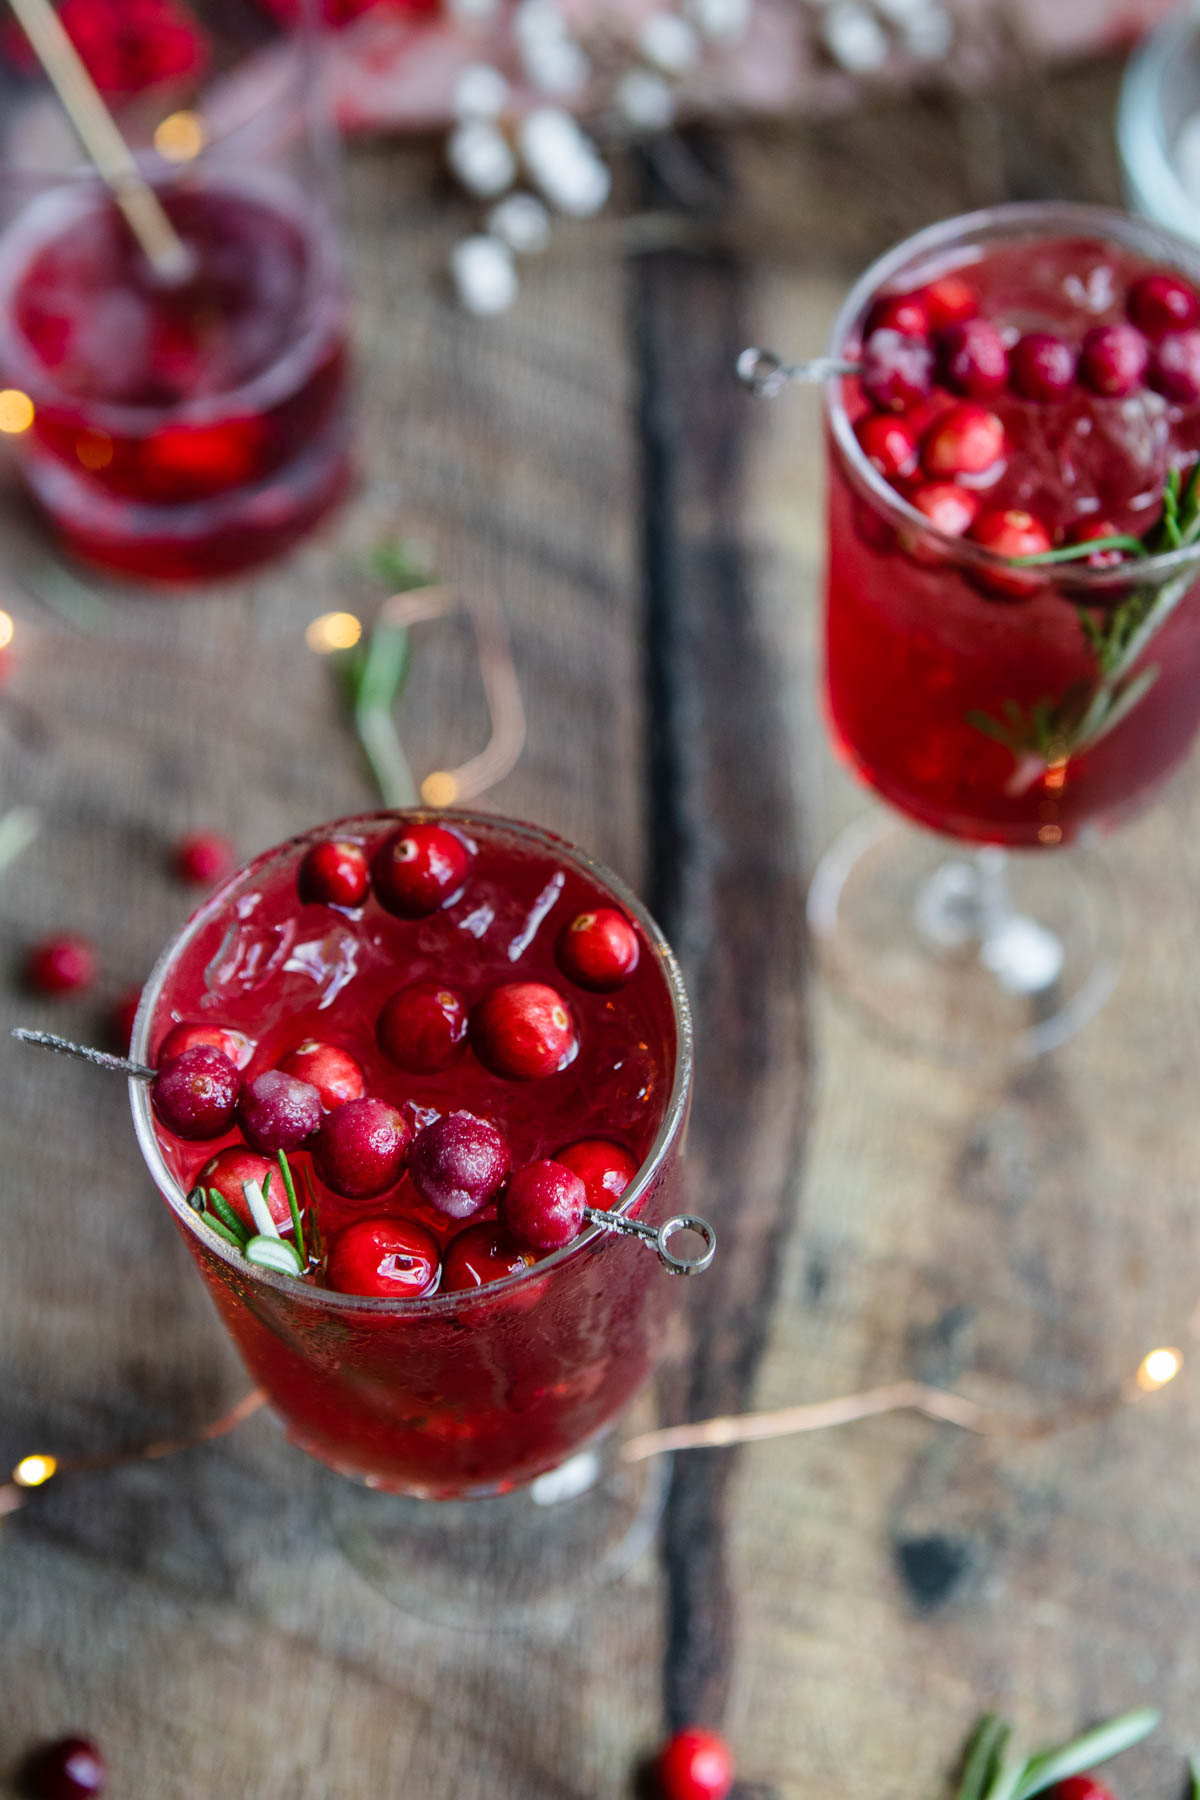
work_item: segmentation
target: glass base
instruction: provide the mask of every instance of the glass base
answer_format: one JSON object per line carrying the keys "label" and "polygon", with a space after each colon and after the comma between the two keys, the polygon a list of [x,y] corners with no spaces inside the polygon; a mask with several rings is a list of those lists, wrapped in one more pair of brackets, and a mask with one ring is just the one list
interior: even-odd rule
{"label": "glass base", "polygon": [[1010,852],[993,847],[959,846],[877,814],[852,825],[822,859],[810,887],[807,912],[823,963],[835,985],[893,1041],[939,1060],[976,1064],[1035,1057],[1065,1042],[1098,1012],[1114,988],[1120,967],[1121,933],[1117,896],[1106,864],[1094,849]]}

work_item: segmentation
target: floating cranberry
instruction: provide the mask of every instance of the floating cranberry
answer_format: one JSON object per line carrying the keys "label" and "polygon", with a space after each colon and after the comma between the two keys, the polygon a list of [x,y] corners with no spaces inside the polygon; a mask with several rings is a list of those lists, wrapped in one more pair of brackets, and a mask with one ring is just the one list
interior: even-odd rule
{"label": "floating cranberry", "polygon": [[[1032,514],[1020,509],[997,509],[981,512],[970,531],[971,539],[996,556],[1009,560],[1043,553],[1051,549],[1051,539],[1043,526]],[[1045,582],[1045,575],[1037,571],[995,570],[975,570],[975,579],[987,592],[1007,598],[1023,598],[1037,591]]]}
{"label": "floating cranberry", "polygon": [[927,473],[935,477],[950,477],[962,475],[979,475],[995,466],[1004,456],[1006,439],[1003,423],[996,414],[975,403],[963,402],[953,407],[934,423],[923,439],[921,450],[922,463]]}
{"label": "floating cranberry", "polygon": [[1009,367],[1008,351],[997,327],[987,319],[972,319],[947,328],[939,339],[939,361],[945,383],[958,393],[977,399],[992,398],[1007,385]]}
{"label": "floating cranberry", "polygon": [[219,1050],[229,1058],[239,1070],[244,1069],[252,1058],[255,1047],[254,1041],[241,1032],[232,1028],[196,1023],[180,1023],[173,1027],[159,1047],[157,1060],[160,1064],[198,1045],[206,1045]]}
{"label": "floating cranberry", "polygon": [[302,902],[331,905],[351,909],[359,907],[366,898],[369,886],[368,860],[364,848],[352,840],[330,839],[313,844],[302,858],[298,876],[298,889]]}
{"label": "floating cranberry", "polygon": [[319,1095],[321,1106],[327,1111],[363,1096],[366,1090],[366,1082],[361,1067],[349,1053],[340,1047],[310,1039],[302,1043],[280,1060],[277,1066],[279,1070],[313,1086]]}
{"label": "floating cranberry", "polygon": [[469,1226],[450,1241],[445,1250],[440,1291],[451,1292],[476,1288],[520,1272],[533,1264],[533,1257],[521,1249],[501,1225],[490,1221]]}
{"label": "floating cranberry", "polygon": [[913,338],[928,337],[932,329],[928,308],[919,294],[881,296],[875,301],[868,315],[867,328],[868,335],[879,329],[888,329]]}
{"label": "floating cranberry", "polygon": [[464,1053],[468,1021],[466,1008],[460,997],[451,989],[435,981],[417,982],[393,995],[382,1008],[377,1024],[377,1038],[381,1050],[396,1067],[413,1074],[440,1074],[454,1065]]}
{"label": "floating cranberry", "polygon": [[270,1214],[278,1226],[290,1229],[291,1213],[278,1164],[253,1151],[237,1146],[231,1146],[217,1153],[197,1174],[196,1183],[202,1187],[215,1189],[250,1230],[256,1231],[257,1227],[243,1192],[243,1183],[254,1182],[265,1193]]}
{"label": "floating cranberry", "polygon": [[594,1208],[607,1210],[622,1196],[636,1175],[639,1164],[628,1150],[613,1142],[602,1139],[585,1139],[556,1152],[554,1159],[580,1178],[584,1186],[587,1204]]}
{"label": "floating cranberry", "polygon": [[955,537],[964,535],[969,529],[978,513],[979,503],[973,494],[952,482],[928,483],[912,492],[910,502],[928,521],[933,528],[944,535]]}
{"label": "floating cranberry", "polygon": [[64,934],[43,940],[32,947],[26,959],[25,976],[27,984],[33,991],[47,995],[58,995],[85,990],[93,984],[97,970],[97,957],[94,948],[88,940],[80,936]]}
{"label": "floating cranberry", "polygon": [[1145,379],[1150,353],[1145,339],[1132,325],[1117,323],[1092,327],[1084,337],[1079,364],[1081,376],[1096,394],[1111,398],[1125,397],[1140,387]]}
{"label": "floating cranberry", "polygon": [[1131,284],[1127,299],[1127,310],[1134,325],[1149,338],[1157,339],[1171,332],[1187,330],[1200,322],[1200,299],[1193,288],[1174,275],[1157,272],[1140,277]]}
{"label": "floating cranberry", "polygon": [[1010,373],[1013,388],[1027,399],[1045,402],[1062,398],[1072,389],[1076,377],[1077,353],[1062,339],[1048,332],[1031,332],[1020,338],[1010,354]]}
{"label": "floating cranberry", "polygon": [[[1075,528],[1072,539],[1076,543],[1087,543],[1122,535],[1110,520],[1092,520]],[[1124,552],[1117,547],[1095,552],[1086,558],[1087,566],[1096,569],[1113,568],[1125,561]]]}
{"label": "floating cranberry", "polygon": [[879,329],[870,334],[863,349],[861,379],[863,390],[876,407],[884,411],[902,411],[928,395],[933,385],[934,359],[932,349],[924,339],[906,336],[892,329]]}
{"label": "floating cranberry", "polygon": [[151,1102],[165,1129],[184,1139],[201,1141],[224,1135],[233,1125],[241,1084],[241,1076],[231,1059],[218,1049],[200,1043],[161,1065],[151,1084]]}
{"label": "floating cranberry", "polygon": [[949,274],[930,284],[922,291],[921,296],[932,327],[936,332],[972,319],[979,311],[979,297],[974,287],[961,275]]}
{"label": "floating cranberry", "polygon": [[1165,335],[1154,348],[1150,377],[1152,385],[1167,399],[1182,404],[1191,404],[1200,399],[1200,331],[1186,331]]}
{"label": "floating cranberry", "polygon": [[1056,1784],[1049,1790],[1056,1800],[1116,1800],[1111,1790],[1092,1775],[1082,1774],[1065,1778]]}
{"label": "floating cranberry", "polygon": [[414,1140],[409,1158],[409,1174],[415,1188],[424,1200],[447,1216],[458,1219],[468,1218],[496,1197],[510,1173],[510,1157],[504,1138],[493,1124],[467,1111],[455,1111],[429,1124]]}
{"label": "floating cranberry", "polygon": [[334,1239],[328,1254],[326,1273],[328,1285],[339,1292],[379,1298],[416,1299],[429,1293],[437,1281],[439,1262],[438,1246],[431,1235],[414,1222],[392,1218],[357,1221],[343,1228]]}
{"label": "floating cranberry", "polygon": [[892,482],[906,479],[915,473],[919,460],[918,437],[911,424],[901,416],[873,413],[862,418],[856,427],[856,435],[866,458],[885,479]]}
{"label": "floating cranberry", "polygon": [[695,1726],[675,1733],[660,1752],[657,1763],[657,1782],[663,1800],[725,1800],[732,1786],[734,1770],[731,1754],[723,1739],[715,1733]]}
{"label": "floating cranberry", "polygon": [[413,823],[392,834],[377,850],[372,861],[372,877],[377,897],[384,908],[400,918],[413,919],[432,913],[452,898],[464,884],[471,859],[469,850],[462,840],[446,827],[430,823]]}
{"label": "floating cranberry", "polygon": [[21,1786],[32,1800],[83,1800],[103,1793],[107,1782],[107,1769],[100,1751],[92,1741],[82,1737],[72,1736],[45,1745],[29,1758],[21,1774]]}
{"label": "floating cranberry", "polygon": [[277,1068],[264,1071],[245,1085],[238,1104],[238,1122],[244,1136],[253,1149],[266,1153],[295,1150],[304,1144],[320,1126],[323,1105],[316,1087],[307,1081]]}
{"label": "floating cranberry", "polygon": [[211,886],[230,873],[236,863],[236,851],[228,839],[214,832],[199,832],[183,836],[175,845],[172,858],[175,871],[183,881],[196,886]]}
{"label": "floating cranberry", "polygon": [[141,989],[125,991],[111,1006],[109,1016],[111,1038],[122,1054],[129,1050],[135,1021],[141,998]]}
{"label": "floating cranberry", "polygon": [[549,1252],[573,1241],[581,1227],[587,1202],[585,1188],[579,1176],[558,1161],[542,1160],[528,1165],[514,1175],[500,1203],[500,1218],[517,1244],[536,1252]]}
{"label": "floating cranberry", "polygon": [[560,967],[575,983],[597,991],[608,991],[620,987],[633,975],[639,959],[639,942],[636,932],[624,915],[614,908],[601,907],[578,915],[564,927],[558,939],[557,956]]}
{"label": "floating cranberry", "polygon": [[409,1124],[397,1109],[378,1099],[369,1097],[345,1103],[326,1115],[311,1150],[318,1174],[328,1187],[346,1198],[365,1198],[379,1194],[399,1181],[412,1134]]}
{"label": "floating cranberry", "polygon": [[569,1008],[555,989],[543,983],[521,982],[497,987],[472,1010],[469,1029],[472,1046],[482,1062],[494,1073],[514,1080],[546,1077],[566,1067],[578,1051],[578,1041]]}

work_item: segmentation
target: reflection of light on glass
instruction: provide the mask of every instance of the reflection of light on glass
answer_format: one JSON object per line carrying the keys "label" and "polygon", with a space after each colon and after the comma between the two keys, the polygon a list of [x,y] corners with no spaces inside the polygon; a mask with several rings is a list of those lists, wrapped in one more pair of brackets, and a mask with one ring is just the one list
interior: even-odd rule
{"label": "reflection of light on glass", "polygon": [[6,649],[11,643],[13,639],[15,628],[14,622],[10,614],[0,609],[0,651]]}
{"label": "reflection of light on glass", "polygon": [[1066,757],[1057,757],[1048,763],[1044,779],[1044,786],[1047,791],[1058,793],[1064,788],[1066,780],[1068,763]]}
{"label": "reflection of light on glass", "polygon": [[434,771],[421,782],[421,797],[428,806],[439,808],[450,806],[458,796],[458,785],[454,776],[444,771]]}
{"label": "reflection of light on glass", "polygon": [[19,389],[7,388],[0,391],[0,432],[12,435],[23,433],[33,422],[35,414],[34,406],[29,396]]}
{"label": "reflection of light on glass", "polygon": [[112,440],[106,433],[95,430],[89,430],[78,434],[75,445],[75,453],[78,461],[86,469],[96,472],[105,468],[113,461],[114,449]]}
{"label": "reflection of light on glass", "polygon": [[185,163],[195,158],[206,145],[207,135],[203,120],[193,112],[184,110],[168,115],[157,126],[153,139],[155,148],[165,160],[175,163]]}
{"label": "reflection of light on glass", "polygon": [[1182,1355],[1177,1349],[1162,1346],[1148,1353],[1138,1368],[1136,1379],[1139,1387],[1148,1392],[1156,1391],[1176,1377],[1182,1365]]}
{"label": "reflection of light on glass", "polygon": [[362,626],[358,617],[346,612],[331,612],[314,618],[306,628],[305,639],[309,648],[320,655],[351,648],[360,641],[362,634]]}
{"label": "reflection of light on glass", "polygon": [[57,1470],[57,1460],[53,1456],[36,1454],[23,1457],[13,1470],[13,1480],[19,1485],[25,1487],[37,1487],[50,1480]]}
{"label": "reflection of light on glass", "polygon": [[1044,824],[1038,828],[1038,841],[1045,844],[1054,844],[1060,842],[1063,835],[1062,828],[1055,824]]}

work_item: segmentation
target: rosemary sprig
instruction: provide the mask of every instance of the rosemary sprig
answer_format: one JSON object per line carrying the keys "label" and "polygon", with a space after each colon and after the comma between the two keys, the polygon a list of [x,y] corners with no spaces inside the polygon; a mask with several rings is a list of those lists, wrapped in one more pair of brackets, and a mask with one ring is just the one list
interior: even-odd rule
{"label": "rosemary sprig", "polygon": [[208,1206],[224,1222],[231,1232],[235,1234],[243,1248],[250,1235],[241,1220],[225,1198],[218,1190],[211,1188],[207,1190]]}
{"label": "rosemary sprig", "polygon": [[293,1231],[293,1242],[302,1265],[306,1265],[306,1254],[302,1220],[293,1179],[286,1153],[281,1149],[278,1153],[278,1161],[291,1215]]}
{"label": "rosemary sprig", "polygon": [[[194,1187],[187,1196],[188,1202],[213,1232],[253,1264],[298,1278],[304,1276],[308,1267],[303,1226],[303,1214],[298,1200],[293,1176],[285,1152],[278,1153],[279,1171],[287,1195],[294,1241],[284,1239],[270,1211],[269,1197],[273,1171],[268,1171],[261,1185],[253,1181],[243,1181],[242,1192],[255,1229],[249,1229],[227,1199],[215,1188]],[[312,1207],[312,1191],[308,1187],[309,1203]]]}
{"label": "rosemary sprig", "polygon": [[[1063,1745],[1022,1758],[1008,1754],[1012,1728],[995,1714],[984,1714],[969,1738],[954,1800],[1027,1800],[1073,1775],[1082,1774],[1141,1741],[1154,1730],[1160,1717],[1156,1710],[1145,1706],[1103,1723]],[[1193,1800],[1200,1800],[1200,1761],[1192,1759]]]}

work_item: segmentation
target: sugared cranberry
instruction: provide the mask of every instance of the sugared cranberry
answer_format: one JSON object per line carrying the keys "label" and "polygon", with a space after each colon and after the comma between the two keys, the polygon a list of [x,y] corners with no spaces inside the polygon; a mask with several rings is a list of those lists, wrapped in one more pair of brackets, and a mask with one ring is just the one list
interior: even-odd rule
{"label": "sugared cranberry", "polygon": [[1168,333],[1190,329],[1200,321],[1200,300],[1193,288],[1177,277],[1162,271],[1140,277],[1131,284],[1127,298],[1127,310],[1134,325],[1149,338],[1156,339]]}
{"label": "sugared cranberry", "polygon": [[290,1227],[291,1217],[287,1196],[278,1164],[253,1151],[237,1146],[231,1146],[219,1152],[203,1166],[196,1177],[197,1185],[217,1190],[249,1229],[258,1230],[243,1192],[243,1183],[254,1182],[265,1193],[270,1214],[279,1227]]}
{"label": "sugared cranberry", "polygon": [[90,942],[81,936],[65,934],[46,939],[33,946],[28,954],[25,967],[26,983],[34,991],[48,996],[81,991],[91,986],[97,971],[96,952]]}
{"label": "sugared cranberry", "polygon": [[224,1135],[233,1125],[241,1084],[240,1074],[231,1059],[218,1049],[200,1043],[161,1065],[151,1084],[151,1099],[155,1112],[166,1129],[184,1139],[201,1141]]}
{"label": "sugared cranberry", "polygon": [[428,1125],[414,1140],[409,1158],[409,1175],[420,1196],[445,1215],[457,1219],[468,1218],[494,1199],[509,1175],[510,1157],[504,1138],[493,1124],[466,1111],[455,1111]]}
{"label": "sugared cranberry", "polygon": [[1130,324],[1116,323],[1092,327],[1084,336],[1079,365],[1082,378],[1095,393],[1110,398],[1126,397],[1140,387],[1145,378],[1149,360],[1149,352],[1145,337]]}
{"label": "sugared cranberry", "polygon": [[364,1198],[379,1194],[400,1180],[412,1130],[399,1110],[378,1099],[369,1097],[341,1105],[325,1117],[313,1146],[313,1159],[318,1173],[327,1186],[346,1198]]}
{"label": "sugared cranberry", "polygon": [[922,298],[916,294],[881,296],[872,306],[867,319],[867,335],[879,329],[889,329],[908,337],[928,337],[932,329],[928,310]]}
{"label": "sugared cranberry", "polygon": [[340,1231],[329,1248],[326,1275],[329,1286],[339,1292],[382,1298],[407,1299],[420,1298],[431,1290],[437,1280],[439,1261],[438,1246],[430,1234],[411,1221],[392,1218],[356,1221]]}
{"label": "sugared cranberry", "polygon": [[933,330],[939,331],[964,322],[976,316],[979,309],[979,297],[974,287],[961,275],[949,274],[923,288],[921,296]]}
{"label": "sugared cranberry", "polygon": [[926,339],[906,336],[892,329],[880,329],[871,333],[863,347],[861,381],[863,390],[876,407],[884,411],[903,411],[927,395],[933,385],[934,359],[932,350]]}
{"label": "sugared cranberry", "polygon": [[981,474],[998,464],[1005,454],[1005,433],[1003,423],[996,414],[977,404],[964,402],[950,409],[937,420],[924,437],[921,448],[922,464],[927,473],[935,477],[949,477]]}
{"label": "sugared cranberry", "polygon": [[585,1187],[579,1176],[558,1161],[542,1160],[526,1166],[514,1175],[500,1203],[500,1217],[517,1244],[536,1252],[548,1252],[571,1242],[579,1233],[587,1203]]}
{"label": "sugared cranberry", "polygon": [[608,1209],[621,1197],[637,1173],[638,1163],[631,1153],[623,1147],[608,1140],[594,1138],[579,1141],[556,1152],[554,1159],[580,1178],[584,1187],[587,1204],[598,1209]]}
{"label": "sugared cranberry", "polygon": [[125,1054],[130,1046],[135,1020],[141,997],[141,989],[125,991],[112,1005],[109,1014],[109,1024],[111,1039],[121,1054]]}
{"label": "sugared cranberry", "polygon": [[675,1733],[660,1752],[657,1763],[657,1782],[663,1800],[725,1800],[732,1786],[734,1770],[731,1754],[723,1739],[715,1733],[695,1726]]}
{"label": "sugared cranberry", "polygon": [[887,481],[907,480],[916,471],[919,460],[919,447],[917,434],[906,418],[895,415],[873,413],[865,416],[856,427],[856,435],[866,457]]}
{"label": "sugared cranberry", "polygon": [[978,513],[979,503],[976,496],[952,482],[928,483],[912,492],[910,502],[928,521],[936,531],[952,537],[962,536],[968,531]]}
{"label": "sugared cranberry", "polygon": [[1027,399],[1044,402],[1059,399],[1069,392],[1076,380],[1077,353],[1062,339],[1048,332],[1031,332],[1020,338],[1010,354],[1010,373],[1013,388]]}
{"label": "sugared cranberry", "polygon": [[172,858],[175,871],[183,881],[196,886],[211,886],[230,873],[236,863],[236,851],[228,839],[214,832],[198,832],[183,836],[175,845]]}
{"label": "sugared cranberry", "polygon": [[457,1062],[464,1053],[468,1021],[465,1004],[453,990],[435,981],[417,982],[393,995],[382,1009],[377,1024],[377,1038],[381,1051],[399,1068],[410,1074],[431,1074],[444,1072]]}
{"label": "sugared cranberry", "polygon": [[361,1067],[349,1053],[340,1047],[310,1039],[302,1043],[280,1060],[277,1066],[283,1072],[313,1086],[317,1091],[322,1107],[327,1111],[362,1097],[367,1088]]}
{"label": "sugared cranberry", "polygon": [[158,1060],[159,1064],[198,1045],[207,1045],[219,1050],[229,1058],[239,1070],[244,1069],[253,1057],[255,1042],[241,1032],[232,1028],[196,1023],[180,1023],[173,1027],[159,1047]]}
{"label": "sugared cranberry", "polygon": [[564,1068],[577,1054],[578,1041],[569,1008],[557,991],[543,983],[523,982],[499,986],[474,1008],[470,1018],[470,1039],[477,1056],[494,1073],[514,1080],[546,1077]]}
{"label": "sugared cranberry", "polygon": [[372,862],[372,877],[377,897],[384,908],[398,917],[413,919],[432,913],[453,897],[464,884],[471,858],[464,841],[446,827],[430,823],[413,823],[394,833],[377,850]]}
{"label": "sugared cranberry", "polygon": [[1200,399],[1200,331],[1186,331],[1165,335],[1155,347],[1151,361],[1150,380],[1156,390],[1169,400],[1182,404],[1191,404]]}
{"label": "sugared cranberry", "polygon": [[[1050,549],[1051,540],[1043,525],[1032,514],[1020,509],[996,509],[981,512],[970,531],[971,539],[999,558],[1012,559],[1041,554]],[[976,581],[988,592],[1004,598],[1024,598],[1035,592],[1044,584],[1045,575],[1035,570],[981,570],[974,571]]]}
{"label": "sugared cranberry", "polygon": [[266,1153],[295,1150],[306,1142],[320,1126],[322,1111],[321,1097],[313,1084],[279,1068],[262,1072],[245,1085],[238,1104],[238,1124],[251,1148]]}
{"label": "sugared cranberry", "polygon": [[369,886],[369,873],[366,853],[361,845],[349,840],[330,839],[319,842],[309,848],[301,862],[298,877],[299,894],[302,902],[357,908],[365,900]]}
{"label": "sugared cranberry", "polygon": [[1115,1800],[1112,1790],[1091,1775],[1082,1774],[1066,1778],[1053,1786],[1048,1792],[1057,1800]]}
{"label": "sugared cranberry", "polygon": [[73,1736],[43,1746],[28,1759],[21,1773],[21,1787],[31,1800],[84,1800],[103,1793],[107,1782],[107,1769],[99,1749],[89,1739]]}
{"label": "sugared cranberry", "polygon": [[947,328],[939,339],[939,361],[944,381],[956,392],[977,399],[988,399],[1002,391],[1008,381],[1008,352],[998,328],[987,319],[973,319]]}
{"label": "sugared cranberry", "polygon": [[[1076,527],[1073,533],[1073,542],[1078,543],[1094,542],[1121,535],[1116,526],[1109,520],[1100,519],[1090,521]],[[1086,558],[1087,567],[1102,569],[1116,567],[1125,560],[1123,552],[1116,547],[1096,552]]]}
{"label": "sugared cranberry", "polygon": [[636,932],[624,915],[614,908],[601,907],[578,915],[563,927],[557,946],[557,956],[560,967],[575,983],[597,991],[607,991],[622,986],[635,971],[639,957],[639,944]]}
{"label": "sugared cranberry", "polygon": [[445,1249],[440,1292],[469,1290],[520,1272],[531,1265],[534,1257],[519,1248],[506,1230],[496,1222],[484,1222],[466,1228],[451,1240]]}

